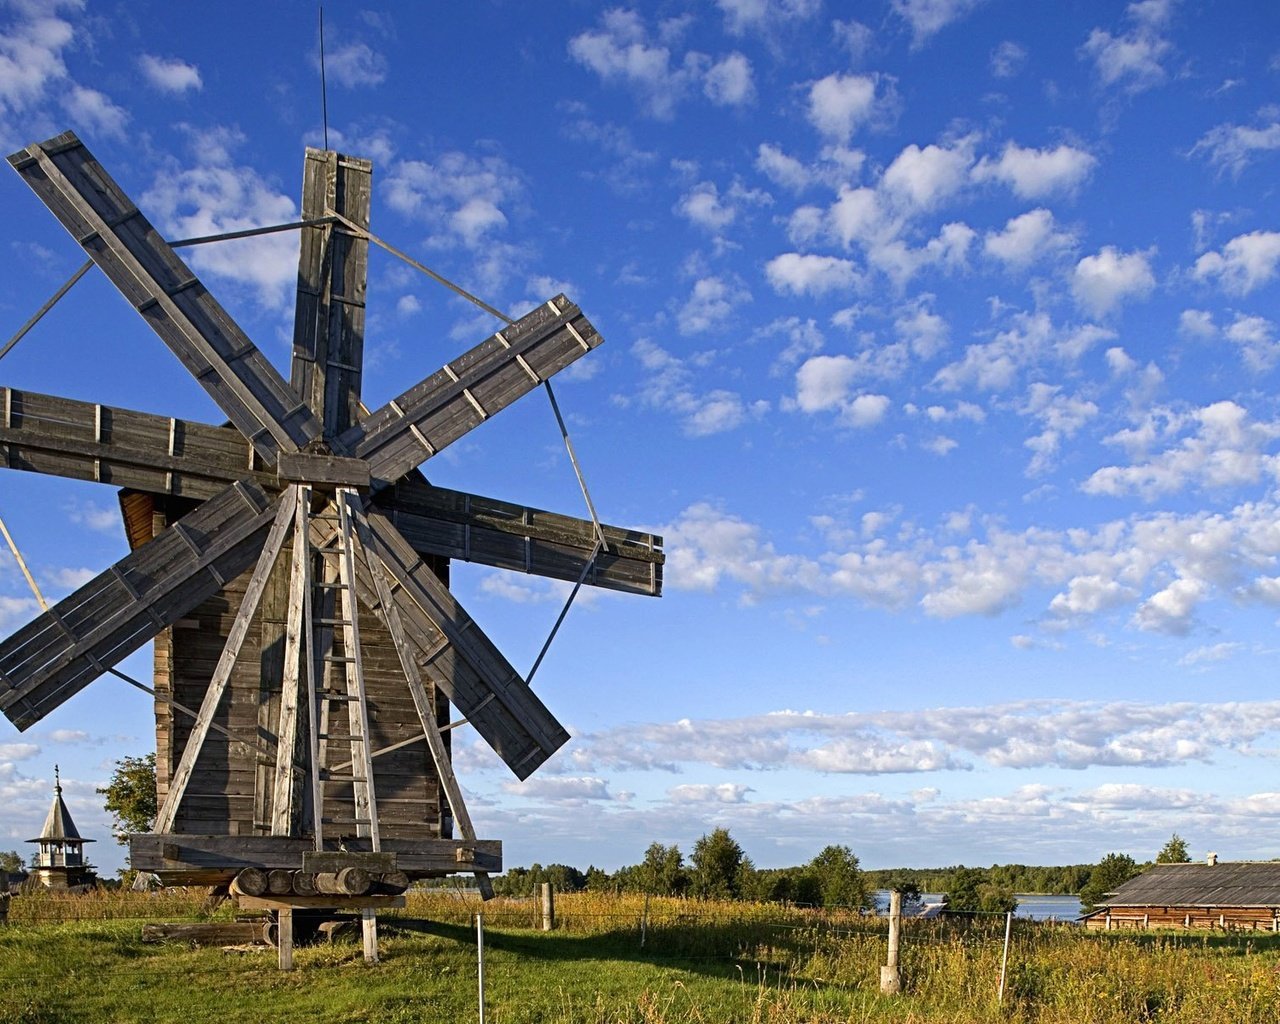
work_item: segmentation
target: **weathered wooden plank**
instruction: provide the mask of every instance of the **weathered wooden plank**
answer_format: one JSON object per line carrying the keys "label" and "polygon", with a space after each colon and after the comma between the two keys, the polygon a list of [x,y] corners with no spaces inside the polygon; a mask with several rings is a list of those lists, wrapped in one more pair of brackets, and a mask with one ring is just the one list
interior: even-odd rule
{"label": "weathered wooden plank", "polygon": [[0,463],[10,468],[107,483],[115,486],[196,499],[211,498],[235,480],[250,475],[262,486],[275,488],[276,474],[254,472],[255,452],[239,431],[117,408],[0,387],[0,401],[8,413],[0,419]]}
{"label": "weathered wooden plank", "polygon": [[[397,585],[394,601],[406,628],[403,633],[414,643],[424,672],[451,700],[519,778],[524,779],[570,738],[564,729],[495,646],[385,518],[366,509],[371,537],[370,556],[380,560],[389,578]],[[367,568],[360,574],[361,598],[377,614],[382,606]]]}
{"label": "weathered wooden plank", "polygon": [[370,473],[368,465],[363,460],[305,453],[281,453],[277,461],[277,475],[282,482],[294,482],[333,486],[368,487],[370,483]]}
{"label": "weathered wooden plank", "polygon": [[[430,554],[573,582],[579,580],[596,543],[595,525],[591,521],[434,486],[413,473],[376,495],[375,501],[419,554]],[[608,547],[597,556],[583,583],[608,589],[655,596],[661,594],[663,561],[662,538],[657,535],[605,525],[602,529]]]}
{"label": "weathered wooden plank", "polygon": [[177,811],[208,734],[209,726],[228,684],[238,656],[282,545],[292,517],[297,488],[292,487],[276,502],[275,517],[258,559],[257,566],[247,586],[236,620],[228,634],[224,650],[187,741],[182,757],[170,781],[170,787],[156,817],[155,826],[161,833],[172,830]]}
{"label": "weathered wooden plank", "polygon": [[[264,870],[301,868],[304,854],[315,850],[310,838],[147,833],[130,836],[130,864],[139,870],[158,872],[163,877],[170,873],[213,869],[229,871],[232,876],[242,868],[253,867]],[[398,868],[413,877],[478,869],[493,873],[502,871],[502,843],[496,840],[396,839],[383,837],[383,852],[396,854]],[[371,852],[369,839],[348,838],[343,845],[351,852]],[[174,857],[165,858],[165,847]]]}
{"label": "weathered wooden plank", "polygon": [[[331,224],[302,229],[292,375],[293,386],[322,421],[326,436],[337,436],[357,420],[362,368],[368,239]],[[363,229],[369,226],[372,168],[368,162],[329,151],[306,150],[302,203],[303,219],[317,219],[336,212]]]}
{"label": "weathered wooden plank", "polygon": [[74,135],[69,132],[11,155],[8,161],[188,369],[264,458],[272,461],[278,450],[297,450],[322,433],[319,422],[196,277]]}
{"label": "weathered wooden plank", "polygon": [[369,460],[375,488],[391,483],[601,343],[602,339],[577,306],[561,294],[469,351],[342,434],[336,443],[345,452]]}
{"label": "weathered wooden plank", "polygon": [[20,730],[27,728],[214,593],[253,562],[273,516],[269,496],[249,480],[236,484],[94,579],[0,645],[0,708]]}

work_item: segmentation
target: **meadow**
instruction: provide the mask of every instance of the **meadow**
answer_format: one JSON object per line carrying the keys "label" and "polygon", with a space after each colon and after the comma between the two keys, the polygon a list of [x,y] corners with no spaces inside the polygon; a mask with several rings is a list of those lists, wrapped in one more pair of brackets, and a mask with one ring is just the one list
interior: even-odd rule
{"label": "meadow", "polygon": [[[1016,921],[1004,1004],[997,1002],[1004,918],[905,922],[901,958],[905,992],[895,999],[879,995],[879,969],[886,951],[885,921],[847,912],[580,893],[557,896],[557,928],[543,933],[533,901],[496,900],[486,904],[448,892],[411,893],[407,910],[382,915],[381,963],[367,966],[354,936],[297,950],[295,972],[279,973],[269,947],[195,948],[183,943],[145,944],[141,940],[142,921],[200,920],[203,891],[154,894],[109,893],[77,898],[44,895],[14,898],[7,926],[0,927],[0,1024],[76,1021],[232,1022],[477,1020],[476,911],[484,915],[487,1024],[672,1024],[842,1022],[1097,1022],[1274,1023],[1280,1003],[1280,936],[1265,934],[1098,934],[1059,924]],[[224,904],[211,917],[230,920],[234,911]]]}

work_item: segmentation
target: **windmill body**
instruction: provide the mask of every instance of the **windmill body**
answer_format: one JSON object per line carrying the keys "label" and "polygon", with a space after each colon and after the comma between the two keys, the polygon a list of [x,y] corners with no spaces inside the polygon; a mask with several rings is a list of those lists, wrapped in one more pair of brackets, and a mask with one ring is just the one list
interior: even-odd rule
{"label": "windmill body", "polygon": [[366,410],[360,400],[371,166],[365,161],[315,149],[306,153],[293,360],[288,380],[279,374],[74,135],[68,133],[13,154],[10,163],[216,402],[230,423],[220,427],[0,387],[0,465],[116,486],[132,553],[0,644],[0,711],[25,730],[154,638],[159,812],[155,833],[131,838],[131,865],[175,883],[226,883],[243,870],[291,870],[336,851],[379,856],[410,877],[501,870],[501,843],[476,837],[451,765],[449,736],[464,721],[488,743],[523,780],[569,739],[565,730],[447,589],[452,558],[638,594],[660,593],[661,538],[432,485],[417,467],[602,342],[577,305],[559,295],[499,331],[378,410]]}

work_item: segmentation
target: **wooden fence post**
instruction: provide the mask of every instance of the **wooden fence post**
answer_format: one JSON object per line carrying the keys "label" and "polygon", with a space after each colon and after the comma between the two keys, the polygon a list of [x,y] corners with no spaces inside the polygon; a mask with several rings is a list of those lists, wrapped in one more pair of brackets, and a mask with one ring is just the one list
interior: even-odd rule
{"label": "wooden fence post", "polygon": [[553,888],[551,882],[542,882],[541,887],[542,930],[546,932],[553,931],[555,924],[554,901]]}
{"label": "wooden fence post", "polygon": [[898,995],[901,991],[901,979],[898,966],[902,907],[902,893],[895,889],[890,893],[890,903],[887,962],[880,970],[880,989],[883,995]]}

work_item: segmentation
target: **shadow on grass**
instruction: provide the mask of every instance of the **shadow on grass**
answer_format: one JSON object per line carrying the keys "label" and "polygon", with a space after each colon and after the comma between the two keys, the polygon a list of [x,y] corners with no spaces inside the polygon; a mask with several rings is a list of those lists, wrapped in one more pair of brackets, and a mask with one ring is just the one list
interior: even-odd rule
{"label": "shadow on grass", "polygon": [[[765,926],[747,929],[740,924],[699,922],[698,926],[658,926],[648,931],[642,948],[638,931],[631,927],[590,934],[514,930],[486,925],[484,940],[486,951],[507,953],[527,959],[561,963],[621,962],[678,969],[710,978],[749,983],[775,989],[803,986],[812,989],[857,987],[808,976],[806,966],[815,951],[814,933]],[[477,936],[473,926],[403,918],[386,921],[386,932],[426,934],[474,948]]]}

